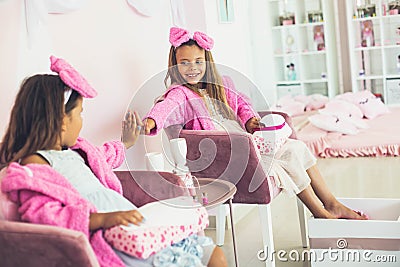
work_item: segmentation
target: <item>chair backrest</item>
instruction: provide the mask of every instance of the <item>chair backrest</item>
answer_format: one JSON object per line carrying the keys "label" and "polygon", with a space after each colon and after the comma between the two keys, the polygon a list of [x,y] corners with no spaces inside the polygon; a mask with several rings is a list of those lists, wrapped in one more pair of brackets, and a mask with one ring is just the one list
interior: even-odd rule
{"label": "chair backrest", "polygon": [[[274,177],[270,176],[268,164],[263,163],[258,150],[250,134],[246,133],[229,133],[221,131],[197,130],[184,130],[181,125],[172,125],[165,130],[169,138],[184,137],[187,142],[187,163],[189,168],[193,175],[200,177],[223,179],[231,182],[235,184],[237,189],[233,202],[238,203],[261,204],[267,204],[282,191],[276,186]],[[288,137],[296,140],[296,133],[290,116],[284,112],[274,111],[259,111],[259,116],[262,117],[268,114],[278,114],[284,117],[286,122],[292,129],[292,134]]]}
{"label": "chair backrest", "polygon": [[[19,221],[20,217],[18,211],[18,205],[10,200],[9,199],[7,195],[0,190],[0,221],[1,220]],[[0,172],[0,188],[1,190],[1,182],[6,172],[6,168],[3,168]]]}
{"label": "chair backrest", "polygon": [[228,133],[221,131],[195,130],[181,130],[179,136],[186,139],[188,151],[187,156],[187,164],[192,174],[198,177],[213,178],[226,180],[236,185],[237,191],[232,202],[238,203],[257,204],[268,204],[281,190],[275,185],[273,177],[269,177],[269,170],[267,166],[261,162],[261,157],[250,134],[246,133]]}
{"label": "chair backrest", "polygon": [[179,176],[169,172],[143,171],[116,170],[114,172],[121,182],[124,196],[138,207],[139,207],[148,203],[184,195],[185,193],[185,188]]}

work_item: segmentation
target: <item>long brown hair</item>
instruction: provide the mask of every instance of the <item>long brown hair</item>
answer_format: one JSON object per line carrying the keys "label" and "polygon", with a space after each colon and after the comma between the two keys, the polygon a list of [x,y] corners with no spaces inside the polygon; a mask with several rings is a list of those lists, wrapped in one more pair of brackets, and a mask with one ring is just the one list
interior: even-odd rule
{"label": "long brown hair", "polygon": [[66,105],[64,105],[64,92],[71,89],[60,79],[59,75],[42,74],[29,77],[22,82],[21,87],[16,97],[11,113],[8,127],[0,145],[0,169],[6,166],[11,162],[18,161],[23,158],[33,154],[39,150],[52,150],[61,136],[61,128],[64,115],[69,113],[77,104],[77,99],[81,96],[77,92],[73,90]]}
{"label": "long brown hair", "polygon": [[[191,39],[180,46],[176,48],[171,45],[169,56],[168,67],[168,71],[164,80],[165,85],[167,88],[172,84],[182,85],[194,91],[200,95],[199,89],[205,89],[210,97],[216,100],[217,107],[222,113],[225,118],[234,119],[235,117],[233,112],[228,104],[226,97],[225,89],[223,85],[222,78],[217,69],[211,52],[203,49],[198,45],[196,41]],[[195,45],[201,49],[205,51],[206,70],[204,76],[199,84],[194,85],[188,84],[179,72],[177,65],[176,52],[180,47],[185,46],[192,46]]]}

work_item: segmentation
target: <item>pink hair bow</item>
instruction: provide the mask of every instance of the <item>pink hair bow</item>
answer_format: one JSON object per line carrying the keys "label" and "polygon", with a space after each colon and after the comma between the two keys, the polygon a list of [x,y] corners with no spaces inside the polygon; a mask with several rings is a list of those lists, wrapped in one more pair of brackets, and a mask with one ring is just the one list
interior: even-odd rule
{"label": "pink hair bow", "polygon": [[195,40],[199,46],[208,51],[210,51],[213,47],[214,43],[213,39],[204,33],[197,31],[193,33],[193,35],[188,31],[184,29],[176,27],[171,27],[170,32],[169,40],[172,46],[177,47],[190,40],[191,39]]}
{"label": "pink hair bow", "polygon": [[72,89],[78,92],[82,97],[87,98],[92,98],[96,96],[98,92],[94,88],[90,86],[86,79],[76,70],[68,63],[63,59],[52,56],[50,58],[51,64],[50,69],[58,74],[63,82],[67,85]]}

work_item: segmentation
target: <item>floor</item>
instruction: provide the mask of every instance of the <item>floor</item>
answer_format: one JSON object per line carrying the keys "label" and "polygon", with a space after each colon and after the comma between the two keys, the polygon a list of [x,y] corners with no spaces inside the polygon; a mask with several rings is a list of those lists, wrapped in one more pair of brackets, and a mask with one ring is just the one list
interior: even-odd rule
{"label": "floor", "polygon": [[[332,168],[332,164],[338,164],[333,161],[324,161],[319,163],[320,169],[329,187],[336,197],[389,198],[400,198],[400,173],[396,171],[385,177],[379,175],[381,166],[372,166],[376,171],[367,170],[368,175],[360,175],[360,167],[357,167],[360,162],[350,161],[343,161],[340,165],[340,170],[345,170],[347,175],[332,175],[328,173]],[[293,249],[301,252],[303,249],[301,243],[297,213],[296,198],[288,198],[283,195],[280,195],[272,201],[272,216],[275,247],[275,251],[283,250],[289,254]],[[259,260],[257,255],[259,251],[263,249],[257,206],[249,206],[249,214],[236,223],[235,227],[238,244],[238,251],[239,263],[241,267],[258,267],[265,266],[265,262]],[[229,266],[234,266],[233,248],[230,229],[225,232],[225,243],[222,247],[228,259]],[[294,261],[287,260],[287,262],[277,260],[276,267],[296,266],[308,266],[308,262]],[[206,235],[215,238],[215,229],[206,229]],[[368,164],[368,166],[362,167],[363,171],[372,165]],[[390,164],[385,166],[393,166],[391,161]]]}

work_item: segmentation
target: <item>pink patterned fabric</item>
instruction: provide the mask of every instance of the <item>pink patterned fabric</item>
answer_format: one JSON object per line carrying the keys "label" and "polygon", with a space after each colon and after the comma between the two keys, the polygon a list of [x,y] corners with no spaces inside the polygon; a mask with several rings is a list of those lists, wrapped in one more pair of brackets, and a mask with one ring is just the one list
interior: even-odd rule
{"label": "pink patterned fabric", "polygon": [[176,47],[175,48],[180,46],[191,39],[195,40],[199,46],[208,51],[210,51],[213,47],[214,43],[213,39],[204,33],[197,31],[193,33],[193,35],[187,30],[181,28],[175,27],[170,28],[170,33],[169,40],[172,46]]}
{"label": "pink patterned fabric", "polygon": [[92,98],[97,95],[97,91],[93,88],[90,85],[85,78],[68,63],[63,59],[52,56],[50,57],[51,65],[50,69],[55,72],[58,73],[63,82],[74,90],[76,90],[82,97],[87,98]]}
{"label": "pink patterned fabric", "polygon": [[117,226],[107,229],[104,233],[105,239],[116,249],[138,258],[145,259],[172,244],[178,242],[191,235],[204,230],[209,225],[207,210],[203,207],[195,209],[196,216],[198,220],[197,224],[191,225],[179,225],[159,226],[144,228],[139,227],[132,230],[125,227]]}
{"label": "pink patterned fabric", "polygon": [[287,140],[292,133],[292,129],[285,123],[284,117],[278,114],[268,114],[261,119],[260,122],[264,123],[265,127],[255,131],[253,134],[253,138],[259,150],[261,155],[272,155],[276,153],[283,145]]}
{"label": "pink patterned fabric", "polygon": [[[185,125],[185,129],[200,130],[215,130],[214,124],[210,116],[206,106],[202,98],[196,93],[190,89],[182,85],[177,85],[175,86],[171,86],[165,94],[163,100],[155,104],[145,118],[152,118],[156,123],[156,127],[152,130],[150,134],[153,135],[157,134],[161,129],[166,128],[172,125]],[[259,117],[258,113],[254,111],[249,103],[249,100],[243,95],[236,91],[233,83],[231,79],[227,77],[223,77],[223,82],[225,89],[226,98],[231,109],[237,116],[240,123],[244,126],[247,121],[253,117]]]}
{"label": "pink patterned fabric", "polygon": [[[68,180],[55,171],[49,165],[29,164],[23,167],[17,163],[12,163],[7,168],[6,174],[1,183],[1,189],[4,193],[8,193],[11,201],[21,204],[18,210],[21,216],[21,219],[28,222],[58,226],[82,232],[88,238],[93,249],[101,266],[125,266],[103,237],[101,230],[89,233],[89,214],[96,211],[95,207],[85,199],[80,196],[76,189],[72,187]],[[102,183],[107,187],[121,193],[122,189],[120,182],[111,169],[123,161],[124,147],[122,143],[117,141],[109,143],[100,148],[95,147],[85,140],[80,137],[73,148],[84,153],[87,158],[87,162],[92,170]],[[106,157],[102,156],[104,151]]]}

